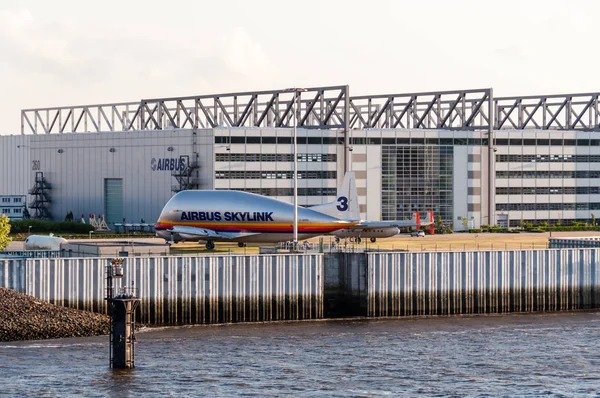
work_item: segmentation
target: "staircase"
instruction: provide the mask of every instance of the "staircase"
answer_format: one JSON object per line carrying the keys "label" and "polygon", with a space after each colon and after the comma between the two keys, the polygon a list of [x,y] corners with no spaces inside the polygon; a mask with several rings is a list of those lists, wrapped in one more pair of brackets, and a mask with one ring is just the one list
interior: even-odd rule
{"label": "staircase", "polygon": [[179,164],[184,164],[185,166],[181,169],[172,171],[171,174],[177,181],[177,185],[172,185],[172,191],[176,193],[185,190],[190,190],[199,189],[200,184],[198,175],[196,171],[199,169],[199,165],[197,161],[190,161],[188,155],[180,156],[180,160]]}
{"label": "staircase", "polygon": [[34,210],[33,219],[48,220],[52,218],[49,210],[51,203],[50,191],[52,187],[50,183],[48,183],[42,172],[36,172],[34,186],[27,192],[34,197],[32,202],[29,203],[29,208]]}

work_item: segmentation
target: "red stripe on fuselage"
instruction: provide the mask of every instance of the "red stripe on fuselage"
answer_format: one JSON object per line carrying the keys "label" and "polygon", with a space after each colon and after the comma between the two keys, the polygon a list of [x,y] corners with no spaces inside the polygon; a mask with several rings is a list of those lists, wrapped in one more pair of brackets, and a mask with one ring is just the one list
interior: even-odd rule
{"label": "red stripe on fuselage", "polygon": [[[176,223],[159,221],[156,225],[156,229],[167,229],[176,226],[184,226],[208,229],[218,232],[238,232],[242,231],[249,232],[293,232],[293,225],[285,223],[264,224],[262,223],[244,223],[202,222],[180,222]],[[349,222],[348,223],[322,224],[298,224],[298,233],[326,233],[357,224]]]}

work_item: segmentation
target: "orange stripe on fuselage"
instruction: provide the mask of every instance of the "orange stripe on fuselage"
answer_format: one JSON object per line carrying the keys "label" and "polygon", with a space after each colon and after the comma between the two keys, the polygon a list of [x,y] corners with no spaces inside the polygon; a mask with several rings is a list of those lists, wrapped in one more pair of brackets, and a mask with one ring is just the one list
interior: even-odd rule
{"label": "orange stripe on fuselage", "polygon": [[[182,226],[186,226],[209,229],[217,231],[252,231],[263,232],[288,230],[293,231],[293,224],[289,223],[277,223],[251,222],[240,223],[238,222],[209,222],[187,221],[174,222],[159,220],[158,223],[162,228],[169,228],[177,225]],[[330,232],[335,230],[349,227],[357,224],[360,222],[324,223],[306,223],[298,222],[298,232],[306,231],[317,232]]]}

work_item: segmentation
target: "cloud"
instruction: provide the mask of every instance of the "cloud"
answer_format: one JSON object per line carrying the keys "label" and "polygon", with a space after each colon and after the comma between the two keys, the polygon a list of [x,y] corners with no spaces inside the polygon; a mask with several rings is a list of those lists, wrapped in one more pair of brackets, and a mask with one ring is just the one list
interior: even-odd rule
{"label": "cloud", "polygon": [[84,21],[62,19],[46,20],[25,9],[13,10],[3,9],[0,14],[0,71],[4,71],[2,87],[14,96],[0,98],[0,108],[11,115],[2,119],[15,122],[0,126],[0,131],[15,133],[19,123],[19,110],[27,108],[132,101],[148,98],[209,94],[231,91],[242,91],[263,88],[266,80],[276,70],[262,44],[242,26],[229,27],[221,31],[179,28],[174,30],[172,25],[155,25],[151,32],[139,24],[107,24],[100,29],[98,25],[85,25]]}

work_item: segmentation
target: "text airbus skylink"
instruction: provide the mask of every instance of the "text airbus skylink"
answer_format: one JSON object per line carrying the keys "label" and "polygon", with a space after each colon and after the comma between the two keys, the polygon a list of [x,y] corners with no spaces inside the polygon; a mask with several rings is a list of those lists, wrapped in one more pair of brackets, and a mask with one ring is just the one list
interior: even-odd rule
{"label": "text airbus skylink", "polygon": [[274,221],[272,214],[275,212],[231,212],[227,211],[222,213],[220,211],[208,212],[185,211],[181,213],[181,220],[184,221],[239,221],[253,222],[260,221]]}

